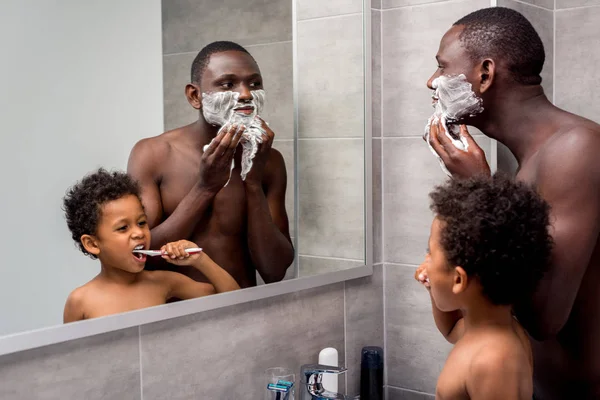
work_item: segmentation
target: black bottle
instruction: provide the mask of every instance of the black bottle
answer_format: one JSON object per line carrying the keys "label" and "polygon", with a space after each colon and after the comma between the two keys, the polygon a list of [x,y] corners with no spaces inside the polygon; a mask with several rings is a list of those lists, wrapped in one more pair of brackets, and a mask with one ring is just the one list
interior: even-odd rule
{"label": "black bottle", "polygon": [[384,365],[383,350],[381,347],[370,346],[362,348],[361,363],[360,400],[383,400],[383,377]]}

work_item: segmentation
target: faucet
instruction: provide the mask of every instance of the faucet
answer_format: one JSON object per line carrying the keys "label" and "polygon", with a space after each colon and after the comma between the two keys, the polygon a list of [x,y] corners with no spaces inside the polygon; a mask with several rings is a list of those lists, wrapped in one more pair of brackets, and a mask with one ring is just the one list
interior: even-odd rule
{"label": "faucet", "polygon": [[301,367],[301,379],[302,387],[298,389],[301,393],[300,396],[300,400],[350,400],[350,398],[342,394],[332,392],[325,390],[322,384],[323,373],[332,373],[337,375],[346,372],[347,368],[315,364],[308,364]]}

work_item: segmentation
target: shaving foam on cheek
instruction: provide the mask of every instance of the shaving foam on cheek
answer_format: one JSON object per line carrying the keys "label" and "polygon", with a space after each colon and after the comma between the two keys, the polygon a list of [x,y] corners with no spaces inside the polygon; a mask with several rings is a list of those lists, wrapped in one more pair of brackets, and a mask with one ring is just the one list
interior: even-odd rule
{"label": "shaving foam on cheek", "polygon": [[[244,126],[245,130],[240,140],[242,147],[241,174],[242,180],[245,180],[248,173],[251,169],[253,164],[253,160],[258,150],[258,144],[262,142],[262,135],[266,133],[257,117],[261,113],[264,106],[266,94],[264,90],[256,90],[251,92],[253,101],[240,103],[239,100],[239,93],[231,91],[211,93],[204,93],[202,97],[202,110],[205,120],[209,123],[216,126],[221,126],[219,133],[224,129],[228,129],[230,126],[235,124]],[[234,111],[239,107],[248,107],[248,105],[254,107],[252,113],[248,114]],[[230,177],[235,165],[235,161],[233,159],[230,171]],[[204,152],[208,147],[210,144],[204,146]],[[225,185],[229,184],[229,179]]]}
{"label": "shaving foam on cheek", "polygon": [[468,151],[468,143],[465,137],[460,134],[460,128],[456,123],[466,117],[472,117],[483,112],[482,101],[472,90],[472,86],[467,80],[465,74],[461,74],[456,76],[441,76],[435,79],[432,83],[434,90],[434,97],[438,100],[434,105],[435,112],[429,119],[425,128],[424,138],[428,144],[431,151],[439,160],[441,168],[448,176],[452,176],[439,156],[430,144],[430,129],[432,124],[436,124],[441,121],[445,134],[452,142],[454,146],[463,151]]}

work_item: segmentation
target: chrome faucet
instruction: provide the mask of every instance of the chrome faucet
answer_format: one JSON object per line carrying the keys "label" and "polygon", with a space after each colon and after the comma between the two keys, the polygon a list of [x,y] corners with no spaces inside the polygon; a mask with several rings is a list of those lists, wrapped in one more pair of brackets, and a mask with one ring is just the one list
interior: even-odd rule
{"label": "chrome faucet", "polygon": [[330,373],[338,375],[342,373],[346,372],[347,368],[315,364],[310,364],[308,365],[303,365],[301,369],[301,375],[300,400],[350,400],[351,398],[341,394],[328,391],[323,387],[322,383],[323,373]]}

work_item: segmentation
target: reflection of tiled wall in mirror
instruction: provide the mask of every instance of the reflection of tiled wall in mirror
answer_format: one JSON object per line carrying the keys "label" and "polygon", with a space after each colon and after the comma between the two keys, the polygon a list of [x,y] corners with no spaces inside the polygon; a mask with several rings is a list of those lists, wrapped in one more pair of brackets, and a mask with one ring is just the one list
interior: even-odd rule
{"label": "reflection of tiled wall in mirror", "polygon": [[305,276],[364,265],[364,97],[363,18],[361,1],[331,0],[327,2],[308,0],[297,0],[298,96],[298,174],[299,208],[298,230],[299,276]]}
{"label": "reflection of tiled wall in mirror", "polygon": [[[163,0],[163,70],[165,130],[173,129],[194,122],[198,117],[198,112],[188,104],[184,91],[185,86],[190,80],[191,65],[198,52],[206,45],[217,40],[229,40],[244,46],[256,60],[261,70],[267,95],[263,117],[268,122],[275,133],[275,142],[273,147],[281,152],[285,160],[288,177],[286,200],[286,207],[290,224],[290,234],[294,237],[294,182],[295,178],[294,163],[293,68],[292,18],[292,2],[277,0],[223,0],[216,2],[191,2],[183,0]],[[288,270],[287,278],[295,277],[295,269],[293,265]],[[268,16],[268,23],[264,23],[265,16]]]}

